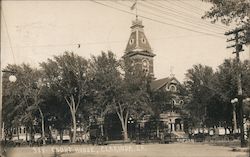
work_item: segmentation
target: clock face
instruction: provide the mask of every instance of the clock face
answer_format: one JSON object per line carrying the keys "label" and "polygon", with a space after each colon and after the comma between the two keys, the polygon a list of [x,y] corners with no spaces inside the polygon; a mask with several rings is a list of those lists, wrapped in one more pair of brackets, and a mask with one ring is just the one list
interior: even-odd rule
{"label": "clock face", "polygon": [[149,61],[147,59],[143,59],[145,60],[142,60],[142,67],[143,71],[147,74],[149,73]]}

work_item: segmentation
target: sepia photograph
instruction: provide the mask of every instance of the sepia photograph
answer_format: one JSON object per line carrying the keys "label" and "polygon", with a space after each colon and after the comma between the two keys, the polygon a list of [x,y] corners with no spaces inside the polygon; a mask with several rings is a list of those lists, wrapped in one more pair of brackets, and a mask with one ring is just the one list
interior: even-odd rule
{"label": "sepia photograph", "polygon": [[250,0],[0,0],[1,29],[0,68],[0,157],[250,157]]}

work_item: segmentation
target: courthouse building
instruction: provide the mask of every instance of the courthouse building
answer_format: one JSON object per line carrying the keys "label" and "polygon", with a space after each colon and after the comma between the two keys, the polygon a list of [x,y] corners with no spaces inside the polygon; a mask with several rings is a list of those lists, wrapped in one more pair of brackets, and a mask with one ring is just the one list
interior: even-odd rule
{"label": "courthouse building", "polygon": [[[134,66],[141,67],[143,71],[150,75],[154,78],[150,85],[152,91],[163,90],[169,91],[172,96],[171,100],[164,103],[172,105],[170,109],[163,111],[160,115],[160,122],[163,127],[162,129],[167,128],[168,131],[173,133],[180,137],[185,136],[184,128],[185,128],[184,120],[184,116],[182,111],[184,103],[184,97],[181,91],[184,90],[179,81],[173,75],[160,79],[156,79],[154,76],[154,57],[157,55],[153,51],[146,36],[144,32],[144,26],[142,25],[142,21],[137,18],[132,23],[131,29],[131,33],[126,47],[125,52],[123,57],[128,57],[132,60],[132,64],[134,64]],[[145,117],[141,122],[140,120],[141,126],[145,126],[145,124],[149,122],[149,118]]]}

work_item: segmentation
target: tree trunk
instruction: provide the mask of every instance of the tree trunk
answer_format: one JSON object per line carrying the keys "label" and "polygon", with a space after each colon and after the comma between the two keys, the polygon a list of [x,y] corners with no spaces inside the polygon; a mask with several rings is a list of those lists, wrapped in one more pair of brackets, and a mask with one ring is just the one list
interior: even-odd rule
{"label": "tree trunk", "polygon": [[102,125],[101,123],[101,135],[103,138],[104,134],[103,123]]}
{"label": "tree trunk", "polygon": [[75,143],[76,139],[76,128],[77,130],[76,126],[77,128],[76,123],[76,115],[77,107],[73,96],[71,94],[70,99],[69,101],[65,96],[65,99],[70,109],[72,119],[73,127],[73,132],[72,143]]}
{"label": "tree trunk", "polygon": [[19,139],[19,127],[17,127],[17,131],[18,141]]}
{"label": "tree trunk", "polygon": [[126,128],[122,131],[124,131],[124,141],[128,141],[128,135],[127,128]]}
{"label": "tree trunk", "polygon": [[104,137],[104,125],[103,127],[104,123],[104,117],[102,113],[101,114],[100,118],[101,116],[101,127],[100,125],[101,129],[100,127],[101,131],[101,136]]}
{"label": "tree trunk", "polygon": [[127,124],[125,123],[124,122],[123,120],[121,124],[122,124],[123,133],[123,137],[124,141],[128,141],[128,133]]}
{"label": "tree trunk", "polygon": [[128,114],[127,112],[125,117],[124,118],[123,114],[121,114],[117,113],[121,122],[122,127],[123,131],[123,135],[124,141],[128,141],[128,133],[127,126]]}
{"label": "tree trunk", "polygon": [[44,120],[44,116],[40,108],[39,109],[38,107],[41,118],[41,122],[42,121],[41,123],[42,135],[43,146],[44,145],[46,144],[45,135],[45,129]]}
{"label": "tree trunk", "polygon": [[60,133],[60,142],[62,145],[63,141],[63,130],[60,130],[59,135]]}
{"label": "tree trunk", "polygon": [[29,129],[29,134],[28,132],[29,136],[29,145],[31,146],[33,141],[32,134],[32,126],[30,126]]}
{"label": "tree trunk", "polygon": [[72,143],[75,143],[76,141],[76,128],[77,130],[76,125],[76,116],[75,111],[73,114],[72,112],[72,116],[73,128],[73,132]]}
{"label": "tree trunk", "polygon": [[156,135],[158,139],[160,136],[159,129],[159,125],[157,121],[156,131]]}
{"label": "tree trunk", "polygon": [[29,127],[25,126],[25,139],[27,143],[28,141],[28,128]]}

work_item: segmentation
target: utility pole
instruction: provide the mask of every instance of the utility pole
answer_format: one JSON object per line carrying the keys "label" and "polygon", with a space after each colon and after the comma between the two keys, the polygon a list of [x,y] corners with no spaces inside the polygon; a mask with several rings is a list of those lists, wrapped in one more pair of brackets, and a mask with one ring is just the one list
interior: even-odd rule
{"label": "utility pole", "polygon": [[240,33],[244,31],[244,29],[242,28],[237,28],[233,30],[225,33],[226,36],[234,34],[234,38],[231,38],[227,40],[227,42],[232,41],[236,42],[235,43],[234,45],[227,46],[227,48],[235,48],[235,50],[233,53],[233,54],[235,53],[236,54],[237,74],[237,95],[239,107],[239,119],[240,125],[241,147],[245,147],[246,145],[246,143],[244,133],[243,115],[243,98],[242,89],[241,74],[242,76],[240,65],[240,57],[239,55],[241,51],[245,51],[242,48],[242,46],[243,42],[240,42],[240,39],[244,38],[244,36],[240,36]]}

